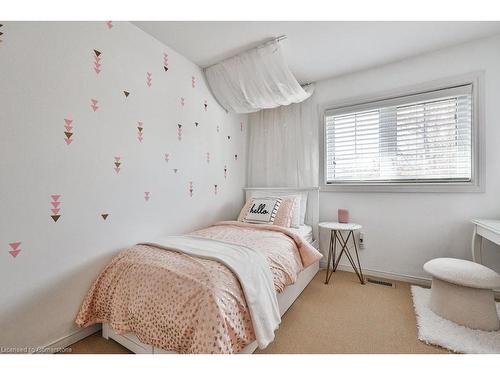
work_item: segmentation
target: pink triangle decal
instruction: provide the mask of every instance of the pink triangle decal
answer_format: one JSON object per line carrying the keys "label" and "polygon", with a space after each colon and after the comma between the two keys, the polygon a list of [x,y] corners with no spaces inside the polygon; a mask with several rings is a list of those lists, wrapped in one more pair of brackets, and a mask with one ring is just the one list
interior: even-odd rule
{"label": "pink triangle decal", "polygon": [[57,202],[60,198],[61,197],[60,193],[59,195],[51,195],[52,200]]}
{"label": "pink triangle decal", "polygon": [[15,241],[17,242],[9,243],[9,245],[12,250],[9,251],[9,252],[13,258],[17,257],[17,256],[21,250],[19,247],[20,247],[21,243],[21,241]]}
{"label": "pink triangle decal", "polygon": [[14,251],[18,249],[21,243],[21,241],[16,241],[18,242],[9,243],[9,245]]}
{"label": "pink triangle decal", "polygon": [[58,215],[60,210],[59,208],[53,208],[55,209],[51,209],[51,210],[54,215]]}
{"label": "pink triangle decal", "polygon": [[15,258],[16,258],[18,254],[19,254],[21,250],[17,250],[13,251],[9,251],[10,254]]}
{"label": "pink triangle decal", "polygon": [[71,138],[73,134],[72,129],[73,129],[72,124],[73,120],[69,119],[65,118],[67,119],[64,119],[65,123],[64,128],[65,128],[65,132],[64,133],[66,137],[64,140],[67,145],[69,145],[71,144],[73,140]]}
{"label": "pink triangle decal", "polygon": [[94,111],[94,112],[98,110],[100,108],[97,105],[98,102],[99,104],[99,100],[95,99],[90,99],[91,104],[92,103],[90,106]]}
{"label": "pink triangle decal", "polygon": [[54,201],[52,203],[51,201],[51,205],[55,208],[58,208],[61,203],[62,202]]}

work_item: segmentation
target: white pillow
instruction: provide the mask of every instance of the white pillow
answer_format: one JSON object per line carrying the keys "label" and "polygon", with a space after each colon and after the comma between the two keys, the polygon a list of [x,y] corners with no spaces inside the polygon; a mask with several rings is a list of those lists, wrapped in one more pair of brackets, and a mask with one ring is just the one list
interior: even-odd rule
{"label": "white pillow", "polygon": [[300,206],[300,225],[305,225],[305,221],[307,205],[308,193],[306,192],[301,192],[300,195],[301,199]]}

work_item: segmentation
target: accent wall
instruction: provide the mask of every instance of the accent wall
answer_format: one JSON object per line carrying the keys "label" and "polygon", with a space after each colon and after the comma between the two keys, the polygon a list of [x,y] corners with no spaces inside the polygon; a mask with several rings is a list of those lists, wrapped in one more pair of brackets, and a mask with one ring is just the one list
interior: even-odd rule
{"label": "accent wall", "polygon": [[183,233],[223,220],[236,218],[244,198],[246,155],[246,116],[229,115],[217,103],[209,91],[200,68],[129,22],[2,22],[0,50],[0,172],[1,176],[0,217],[0,347],[47,346],[76,332],[75,317],[84,296],[101,269],[119,251],[140,241],[147,241],[160,234]]}

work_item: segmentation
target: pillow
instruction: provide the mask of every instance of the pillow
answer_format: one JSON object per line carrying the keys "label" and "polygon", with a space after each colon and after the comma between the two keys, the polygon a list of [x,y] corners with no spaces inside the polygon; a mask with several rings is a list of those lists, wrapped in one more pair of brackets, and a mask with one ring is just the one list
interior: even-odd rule
{"label": "pillow", "polygon": [[[260,197],[274,197],[283,199],[284,198],[290,198],[294,200],[293,207],[292,216],[290,224],[290,227],[299,228],[301,224],[301,217],[304,224],[305,208],[303,213],[302,211],[301,202],[303,197],[301,193],[293,194],[286,194],[286,192],[271,193],[271,195],[265,195],[270,193],[269,192],[261,191],[256,191],[252,192],[251,198]],[[307,193],[305,193],[305,198],[307,201]],[[300,215],[303,214],[303,216]]]}
{"label": "pillow", "polygon": [[249,200],[250,204],[246,204],[240,215],[243,214],[243,221],[251,223],[273,224],[276,217],[276,215],[281,204],[281,198],[252,198]]}
{"label": "pillow", "polygon": [[301,192],[300,195],[301,199],[300,206],[300,225],[305,225],[305,221],[307,205],[308,193],[306,192]]}
{"label": "pillow", "polygon": [[297,195],[293,194],[295,195],[281,195],[275,196],[282,199],[287,199],[287,198],[291,199],[293,203],[291,221],[289,226],[295,228],[299,228],[300,224],[301,214],[301,195],[297,194]]}
{"label": "pillow", "polygon": [[281,198],[282,202],[279,208],[275,218],[274,225],[276,225],[288,228],[291,226],[292,216],[293,218],[295,199],[289,198]]}
{"label": "pillow", "polygon": [[272,224],[284,227],[290,227],[290,224],[292,216],[294,203],[294,199],[289,198],[267,197],[253,197],[248,199],[246,203],[239,214],[238,221],[263,224]]}

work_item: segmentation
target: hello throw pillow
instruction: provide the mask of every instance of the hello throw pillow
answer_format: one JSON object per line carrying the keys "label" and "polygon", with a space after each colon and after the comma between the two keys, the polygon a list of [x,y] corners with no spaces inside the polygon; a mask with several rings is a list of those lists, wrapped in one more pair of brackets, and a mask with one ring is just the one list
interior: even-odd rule
{"label": "hello throw pillow", "polygon": [[286,227],[290,227],[293,210],[293,200],[288,198],[270,197],[265,197],[259,198],[255,197],[253,198],[249,198],[242,209],[238,218],[239,221],[258,224],[272,224]]}

